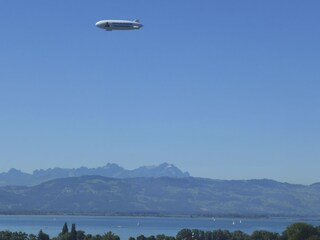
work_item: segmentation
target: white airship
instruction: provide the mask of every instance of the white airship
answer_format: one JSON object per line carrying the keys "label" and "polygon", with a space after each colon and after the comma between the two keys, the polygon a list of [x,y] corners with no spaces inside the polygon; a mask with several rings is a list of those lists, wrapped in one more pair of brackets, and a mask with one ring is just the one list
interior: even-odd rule
{"label": "white airship", "polygon": [[100,28],[104,29],[108,31],[117,30],[135,30],[139,29],[144,26],[139,22],[141,21],[137,20],[131,21],[127,20],[101,20],[96,23],[96,26]]}

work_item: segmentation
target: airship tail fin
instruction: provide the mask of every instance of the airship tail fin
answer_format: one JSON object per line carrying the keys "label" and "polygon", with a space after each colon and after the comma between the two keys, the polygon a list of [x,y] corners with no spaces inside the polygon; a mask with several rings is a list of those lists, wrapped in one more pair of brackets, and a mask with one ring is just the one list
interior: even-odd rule
{"label": "airship tail fin", "polygon": [[140,19],[135,19],[134,22],[140,23]]}

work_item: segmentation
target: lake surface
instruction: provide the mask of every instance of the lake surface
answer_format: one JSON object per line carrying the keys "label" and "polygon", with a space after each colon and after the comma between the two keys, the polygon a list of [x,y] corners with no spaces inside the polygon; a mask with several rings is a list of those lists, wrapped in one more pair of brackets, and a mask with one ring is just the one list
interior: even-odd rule
{"label": "lake surface", "polygon": [[129,217],[107,216],[55,216],[13,215],[0,215],[0,230],[20,231],[28,233],[38,234],[40,228],[51,237],[57,236],[61,232],[64,222],[68,223],[69,231],[72,223],[76,224],[76,229],[85,231],[88,234],[101,234],[110,231],[120,236],[121,240],[126,240],[131,236],[136,237],[142,234],[146,236],[162,234],[169,236],[175,236],[180,230],[184,228],[206,230],[213,230],[222,229],[231,231],[240,230],[250,234],[256,230],[266,230],[281,233],[285,230],[288,225],[300,221],[309,223],[315,226],[320,226],[320,219],[297,219],[279,218],[257,219],[206,218],[176,217]]}

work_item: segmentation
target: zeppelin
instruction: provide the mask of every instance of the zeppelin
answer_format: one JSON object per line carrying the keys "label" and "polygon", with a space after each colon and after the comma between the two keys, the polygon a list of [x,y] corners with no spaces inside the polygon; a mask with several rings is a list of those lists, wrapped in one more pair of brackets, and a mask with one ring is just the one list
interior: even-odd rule
{"label": "zeppelin", "polygon": [[101,20],[96,23],[96,26],[100,28],[107,30],[105,31],[120,30],[137,30],[144,26],[139,22],[139,20],[130,21],[128,20]]}

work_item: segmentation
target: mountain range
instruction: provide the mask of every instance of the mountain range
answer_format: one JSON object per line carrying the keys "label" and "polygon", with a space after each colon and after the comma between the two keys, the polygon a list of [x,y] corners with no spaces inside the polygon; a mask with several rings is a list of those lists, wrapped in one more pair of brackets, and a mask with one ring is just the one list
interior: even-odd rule
{"label": "mountain range", "polygon": [[0,174],[0,213],[48,213],[71,214],[119,214],[123,215],[140,214],[167,215],[191,215],[195,214],[216,216],[221,215],[233,215],[258,216],[262,215],[283,216],[315,216],[320,217],[320,183],[309,185],[289,184],[266,179],[254,180],[219,180],[191,177],[188,172],[183,172],[172,164],[164,163],[157,166],[142,167],[132,170],[127,170],[116,164],[109,163],[102,167],[94,168],[83,167],[72,169],[57,168],[44,170],[35,170],[31,175],[15,169]]}
{"label": "mountain range", "polygon": [[73,177],[77,177],[89,175],[96,175],[113,178],[124,178],[147,177],[164,177],[181,178],[190,176],[188,172],[183,172],[175,166],[173,164],[163,163],[157,166],[144,166],[131,170],[125,169],[114,163],[109,163],[102,167],[92,168],[83,167],[71,169],[63,168],[57,168],[42,170],[36,170],[31,174],[25,173],[19,170],[13,168],[8,171],[4,173],[0,173],[0,186],[18,185],[29,186],[33,186],[50,180],[62,178]]}
{"label": "mountain range", "polygon": [[302,185],[283,183],[265,179],[259,180],[217,180],[191,177],[185,178],[171,178],[167,177],[151,178],[140,177],[136,178],[111,178],[100,176],[80,176],[51,180],[32,187],[22,186],[10,186],[0,187],[0,213],[25,213],[96,214],[155,214],[159,215],[182,214],[186,215],[193,214],[209,215],[213,216],[233,214],[249,216],[256,215],[297,216],[320,216],[320,184]]}

